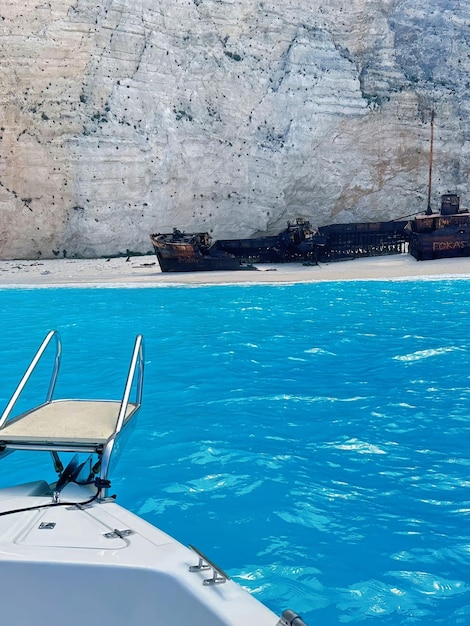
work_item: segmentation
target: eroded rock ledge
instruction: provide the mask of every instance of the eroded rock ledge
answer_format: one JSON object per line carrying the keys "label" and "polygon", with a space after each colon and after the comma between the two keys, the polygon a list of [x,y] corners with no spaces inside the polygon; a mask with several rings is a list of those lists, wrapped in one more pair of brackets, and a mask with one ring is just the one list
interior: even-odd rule
{"label": "eroded rock ledge", "polygon": [[216,239],[279,231],[288,220],[303,215],[319,225],[335,222],[395,219],[426,209],[431,109],[436,111],[432,201],[437,210],[439,194],[448,191],[460,193],[464,207],[470,204],[468,184],[470,122],[467,107],[470,32],[467,3],[438,0],[389,1],[253,0],[109,0],[99,3],[86,0],[45,2],[6,0],[0,9],[1,46],[0,215],[0,258],[92,257],[150,251],[149,233],[173,229],[210,231]]}

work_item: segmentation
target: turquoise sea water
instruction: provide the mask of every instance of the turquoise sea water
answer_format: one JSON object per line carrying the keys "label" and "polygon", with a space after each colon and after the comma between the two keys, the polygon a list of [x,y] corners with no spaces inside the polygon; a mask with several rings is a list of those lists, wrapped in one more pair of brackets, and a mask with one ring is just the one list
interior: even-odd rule
{"label": "turquoise sea water", "polygon": [[[48,329],[55,328],[61,332],[64,354],[56,396],[119,397],[136,333],[144,333],[146,345],[146,373],[143,404],[138,423],[112,479],[120,503],[184,542],[194,544],[277,613],[292,607],[310,624],[452,625],[470,623],[470,280],[327,283],[280,286],[242,286],[0,290],[2,328],[0,399],[3,407]],[[33,459],[16,453],[5,460],[0,484],[49,477],[49,456],[38,453]]]}

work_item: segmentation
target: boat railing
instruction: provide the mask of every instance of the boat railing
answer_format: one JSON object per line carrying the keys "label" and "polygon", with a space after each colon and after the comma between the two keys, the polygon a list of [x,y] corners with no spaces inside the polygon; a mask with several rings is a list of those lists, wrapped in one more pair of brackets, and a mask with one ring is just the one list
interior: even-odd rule
{"label": "boat railing", "polygon": [[189,544],[190,549],[196,553],[199,557],[197,565],[192,565],[188,568],[190,572],[198,572],[212,569],[212,577],[203,580],[203,584],[207,586],[208,585],[222,584],[231,579],[230,576],[226,573],[197,548],[193,545]]}
{"label": "boat railing", "polygon": [[[0,453],[7,454],[14,450],[45,450],[51,452],[56,469],[59,474],[64,470],[58,458],[58,452],[85,452],[97,454],[99,459],[96,469],[100,476],[103,492],[106,492],[106,482],[112,452],[118,435],[140,408],[142,400],[144,369],[144,344],[142,335],[137,335],[126,377],[123,393],[119,400],[54,399],[54,392],[61,363],[62,348],[60,334],[55,330],[51,330],[46,336],[30,363],[8,403],[0,418]],[[55,341],[55,351],[50,379],[45,401],[38,405],[17,415],[11,415],[33,373],[53,340]]]}
{"label": "boat railing", "polygon": [[116,425],[115,434],[118,434],[121,430],[126,416],[127,408],[129,404],[136,373],[137,371],[137,377],[135,391],[135,398],[133,402],[137,408],[140,408],[142,400],[143,379],[144,371],[144,354],[143,335],[138,335],[135,342],[134,348],[129,367],[118,419]]}
{"label": "boat railing", "polygon": [[9,401],[0,419],[0,429],[4,426],[19,398],[50,342],[54,337],[56,347],[52,373],[45,401],[48,404],[52,399],[60,367],[62,349],[60,337],[58,331],[52,330],[47,335],[31,361],[21,380]]}
{"label": "boat railing", "polygon": [[128,410],[132,390],[135,382],[135,397],[133,401],[135,408],[131,415],[139,410],[142,402],[142,396],[144,373],[144,344],[142,335],[138,335],[136,339],[133,352],[130,363],[125,386],[115,430],[103,450],[101,457],[101,466],[100,477],[103,481],[107,481],[109,466],[116,438],[122,429],[125,421],[129,419]]}

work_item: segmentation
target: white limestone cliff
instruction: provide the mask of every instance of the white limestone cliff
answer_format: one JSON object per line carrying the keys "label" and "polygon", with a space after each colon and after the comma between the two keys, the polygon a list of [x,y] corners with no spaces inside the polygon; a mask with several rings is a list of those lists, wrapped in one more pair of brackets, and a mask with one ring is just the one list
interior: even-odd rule
{"label": "white limestone cliff", "polygon": [[102,0],[55,0],[51,2],[4,0],[0,7],[1,48],[0,97],[0,258],[91,257],[151,251],[150,232],[209,230],[215,239],[281,231],[289,218],[306,217],[316,224],[395,219],[427,209],[431,109],[435,109],[432,203],[437,211],[440,193],[458,192],[465,207],[470,203],[468,178],[470,125],[467,94],[470,63],[470,1],[447,0],[267,0]]}

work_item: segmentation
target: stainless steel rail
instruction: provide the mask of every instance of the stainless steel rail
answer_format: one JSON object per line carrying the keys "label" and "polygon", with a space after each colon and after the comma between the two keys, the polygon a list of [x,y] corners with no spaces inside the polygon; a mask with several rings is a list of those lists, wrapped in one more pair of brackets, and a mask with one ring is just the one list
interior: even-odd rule
{"label": "stainless steel rail", "polygon": [[189,546],[199,557],[199,564],[188,567],[190,572],[197,572],[212,569],[213,573],[212,578],[204,579],[202,584],[207,585],[222,584],[231,578],[220,567],[215,564],[198,549],[194,546],[190,544]]}
{"label": "stainless steel rail", "polygon": [[56,342],[56,349],[53,368],[50,383],[45,402],[49,403],[52,398],[60,366],[61,356],[61,341],[58,331],[52,330],[46,336],[23,376],[15,391],[9,401],[0,419],[0,428],[3,427],[29,379],[44,353],[50,342],[54,338]]}
{"label": "stainless steel rail", "polygon": [[[125,386],[118,417],[113,435],[106,444],[101,455],[101,459],[100,478],[105,481],[107,480],[108,471],[112,453],[116,439],[123,427],[128,405],[134,382],[136,383],[134,403],[136,407],[133,413],[137,412],[141,406],[144,374],[144,343],[142,335],[138,335],[136,339]],[[107,495],[107,489],[104,487],[103,495]],[[137,380],[135,381],[136,371],[137,373]]]}
{"label": "stainless steel rail", "polygon": [[137,379],[134,404],[139,408],[141,404],[143,383],[144,363],[144,353],[143,336],[139,334],[136,339],[125,386],[115,430],[115,434],[119,433],[122,428],[126,414],[133,385],[136,371],[137,369]]}

